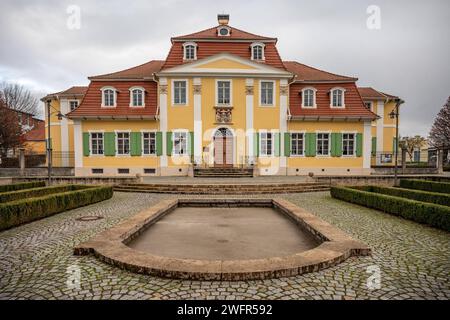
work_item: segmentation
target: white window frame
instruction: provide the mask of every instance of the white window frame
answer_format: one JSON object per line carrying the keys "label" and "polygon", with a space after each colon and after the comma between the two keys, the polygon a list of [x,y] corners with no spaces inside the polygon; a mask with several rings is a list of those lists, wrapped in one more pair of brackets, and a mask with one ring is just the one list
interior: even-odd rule
{"label": "white window frame", "polygon": [[[251,44],[251,60],[256,61],[265,61],[265,45],[264,43],[256,42]],[[255,47],[261,47],[262,52],[261,53],[261,59],[255,59],[254,55],[255,51]]]}
{"label": "white window frame", "polygon": [[[231,34],[231,28],[227,26],[219,26],[217,29],[217,35],[220,37],[229,37]],[[221,29],[225,29],[229,32],[225,35],[221,35],[220,31]]]}
{"label": "white window frame", "polygon": [[[262,107],[273,107],[275,106],[276,94],[276,81],[274,80],[260,80],[259,83],[259,105]],[[272,98],[272,104],[263,104],[262,101],[262,84],[263,82],[272,83],[273,87]]]}
{"label": "white window frame", "polygon": [[[171,98],[172,106],[187,106],[189,103],[189,83],[188,79],[172,79],[171,84]],[[175,103],[175,82],[185,82],[186,88],[186,92],[185,97],[186,95],[186,99],[185,103]]]}
{"label": "white window frame", "polygon": [[[88,131],[89,135],[89,156],[92,157],[104,157],[105,155],[105,131],[103,130],[90,130]],[[97,134],[100,133],[102,134],[102,145],[103,153],[101,154],[93,154],[92,151],[93,150],[92,145],[92,134]]]}
{"label": "white window frame", "polygon": [[[129,106],[133,108],[144,108],[145,106],[145,90],[143,87],[139,86],[134,86],[129,89],[130,95],[130,102]],[[140,105],[136,105],[136,107],[133,103],[133,91],[135,91],[136,90],[140,90],[142,94],[142,104]]]}
{"label": "white window frame", "polygon": [[[180,130],[176,130],[172,131],[172,155],[179,156],[188,156],[189,154],[189,132],[188,130],[184,130],[178,129]],[[176,138],[174,137],[178,134],[184,134],[185,136],[186,145],[185,152],[183,153],[179,153],[176,149],[175,142]]]}
{"label": "white window frame", "polygon": [[[346,89],[345,89],[341,87],[335,87],[330,90],[330,108],[342,109],[345,108],[345,95]],[[334,91],[336,91],[337,90],[341,90],[342,92],[342,106],[334,106],[333,103],[333,99]]]}
{"label": "white window frame", "polygon": [[[275,144],[274,137],[275,133],[273,131],[269,130],[260,130],[259,133],[259,142],[258,140],[259,146],[259,157],[267,157],[267,158],[271,157],[275,157]],[[267,134],[271,134],[271,140],[270,138],[271,144],[271,154],[263,154],[262,151],[263,136],[264,134],[267,135]],[[267,137],[266,136],[265,140],[268,141]],[[266,150],[268,150],[267,146],[266,145]]]}
{"label": "white window frame", "polygon": [[[187,42],[183,43],[183,60],[186,61],[193,61],[197,60],[197,44],[194,42]],[[187,55],[187,47],[189,46],[193,46],[194,48],[194,57],[192,58],[188,58]]]}
{"label": "white window frame", "polygon": [[[316,131],[316,157],[319,157],[326,158],[331,156],[331,131]],[[318,136],[320,134],[327,134],[328,136],[328,148],[327,152],[329,152],[325,155],[323,154],[319,155],[318,152],[319,139]]]}
{"label": "white window frame", "polygon": [[[115,152],[117,157],[131,157],[131,130],[115,130]],[[119,154],[119,150],[118,143],[119,138],[118,135],[120,133],[128,133],[129,145],[129,152],[126,154]]]}
{"label": "white window frame", "polygon": [[[233,83],[231,79],[216,79],[215,92],[215,98],[216,106],[232,106],[233,104]],[[228,104],[220,103],[219,102],[218,86],[219,82],[229,82],[230,84],[230,101]]]}
{"label": "white window frame", "polygon": [[[141,155],[145,157],[155,157],[157,154],[157,131],[155,130],[141,130],[141,147],[142,145]],[[155,149],[154,147],[155,152],[154,153],[150,153],[148,154],[144,153],[144,134],[145,134],[147,133],[151,134],[152,132],[155,136],[154,140],[155,142]]]}
{"label": "white window frame", "polygon": [[[111,86],[105,86],[100,89],[102,93],[102,98],[101,107],[104,108],[116,108],[117,104],[117,89]],[[105,103],[105,97],[104,95],[106,90],[112,90],[113,92],[113,98],[114,102],[112,106],[106,106]]]}
{"label": "white window frame", "polygon": [[[76,99],[70,99],[72,100],[68,100],[68,102],[69,112],[74,110],[78,108],[80,104],[80,101]],[[77,103],[77,107],[73,109],[71,109],[71,104],[72,102],[76,102]]]}
{"label": "white window frame", "polygon": [[[291,149],[290,150],[290,156],[293,157],[305,157],[305,145],[306,131],[289,131],[290,139],[291,143],[290,144]],[[302,136],[303,143],[302,148],[302,154],[293,154],[292,151],[292,143],[293,139],[292,138],[292,134],[301,134]]]}
{"label": "white window frame", "polygon": [[[341,144],[342,142],[342,147],[341,154],[342,152],[342,157],[351,158],[357,157],[356,156],[356,140],[357,132],[355,131],[341,131],[342,137]],[[344,155],[344,134],[353,134],[353,153],[350,155]]]}
{"label": "white window frame", "polygon": [[[302,92],[302,103],[301,107],[304,109],[315,109],[317,108],[316,95],[317,89],[313,87],[307,87],[303,88],[301,92]],[[313,105],[311,106],[306,106],[305,103],[305,92],[308,90],[312,90],[313,92]]]}

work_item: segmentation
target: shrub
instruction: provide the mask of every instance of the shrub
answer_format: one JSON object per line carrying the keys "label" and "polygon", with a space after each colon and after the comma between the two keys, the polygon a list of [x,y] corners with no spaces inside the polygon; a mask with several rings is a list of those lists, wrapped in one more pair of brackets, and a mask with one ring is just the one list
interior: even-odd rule
{"label": "shrub", "polygon": [[416,222],[425,224],[448,231],[450,231],[450,207],[413,200],[397,197],[365,191],[352,188],[342,187],[331,187],[331,193],[332,197],[378,210],[405,218]]}
{"label": "shrub", "polygon": [[113,191],[111,186],[91,187],[86,186],[84,189],[48,195],[41,197],[19,200],[0,204],[0,230],[2,230],[43,218],[57,213],[87,205],[105,200],[112,197]]}
{"label": "shrub", "polygon": [[8,202],[22,199],[26,199],[35,197],[39,197],[52,194],[84,189],[89,187],[84,185],[57,185],[59,186],[46,187],[34,188],[8,192],[0,193],[0,203]]}
{"label": "shrub", "polygon": [[406,198],[415,200],[443,205],[450,206],[450,195],[445,194],[419,190],[398,188],[387,187],[373,186],[361,186],[356,187],[352,187],[352,188],[365,191],[379,193],[393,196]]}
{"label": "shrub", "polygon": [[444,193],[450,193],[450,183],[420,180],[408,179],[401,179],[400,182],[400,187],[410,189],[415,189],[433,192]]}
{"label": "shrub", "polygon": [[12,184],[4,185],[0,185],[0,193],[26,189],[41,187],[43,187],[46,185],[45,181],[36,181],[34,182],[28,182]]}

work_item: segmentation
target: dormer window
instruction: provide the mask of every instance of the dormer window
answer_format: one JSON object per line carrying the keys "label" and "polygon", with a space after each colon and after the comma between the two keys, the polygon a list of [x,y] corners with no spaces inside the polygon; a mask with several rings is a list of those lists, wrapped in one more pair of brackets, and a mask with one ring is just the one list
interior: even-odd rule
{"label": "dormer window", "polygon": [[141,87],[133,87],[131,88],[130,89],[130,107],[144,107],[145,105],[145,90]]}
{"label": "dormer window", "polygon": [[345,89],[341,88],[334,88],[330,90],[330,107],[335,108],[345,108]]}
{"label": "dormer window", "polygon": [[302,89],[302,108],[316,108],[316,89],[311,87],[307,87]]}
{"label": "dormer window", "polygon": [[222,26],[218,28],[218,35],[221,36],[230,36],[230,28],[225,26]]}
{"label": "dormer window", "polygon": [[260,43],[253,43],[251,46],[251,59],[253,60],[260,61],[265,60],[264,51],[264,44]]}
{"label": "dormer window", "polygon": [[197,58],[197,44],[192,42],[188,42],[183,44],[184,52],[184,60],[196,60]]}
{"label": "dormer window", "polygon": [[102,107],[116,107],[116,106],[117,96],[116,98],[117,93],[116,89],[113,87],[104,87],[101,89],[102,93]]}

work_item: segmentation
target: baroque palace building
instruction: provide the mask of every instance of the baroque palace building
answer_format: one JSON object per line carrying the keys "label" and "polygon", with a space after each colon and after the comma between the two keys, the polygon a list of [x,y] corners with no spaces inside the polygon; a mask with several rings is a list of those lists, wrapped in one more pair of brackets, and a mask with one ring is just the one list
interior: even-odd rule
{"label": "baroque palace building", "polygon": [[193,168],[214,167],[251,167],[256,175],[357,174],[369,174],[373,165],[392,164],[395,141],[395,122],[388,114],[403,101],[397,97],[369,88],[357,88],[357,78],[330,73],[293,61],[282,61],[276,46],[278,39],[249,33],[230,26],[228,15],[219,15],[219,25],[196,33],[171,38],[172,46],[165,61],[154,60],[122,71],[89,77],[89,87],[76,87],[44,97],[41,101],[51,104],[52,112],[46,124],[51,126],[51,145],[54,152],[73,154],[73,161],[63,157],[54,165],[75,166],[75,175],[192,175]]}

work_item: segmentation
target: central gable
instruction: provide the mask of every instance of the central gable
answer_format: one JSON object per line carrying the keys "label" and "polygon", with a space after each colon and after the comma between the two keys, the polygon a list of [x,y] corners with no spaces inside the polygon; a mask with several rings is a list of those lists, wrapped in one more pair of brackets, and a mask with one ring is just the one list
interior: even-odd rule
{"label": "central gable", "polygon": [[242,58],[242,57],[227,53],[221,53],[205,58],[199,60],[163,70],[156,74],[159,76],[176,76],[181,75],[185,76],[194,75],[211,75],[220,74],[218,75],[267,76],[285,78],[291,78],[293,74],[283,69],[273,67],[262,63],[258,63],[251,60]]}

